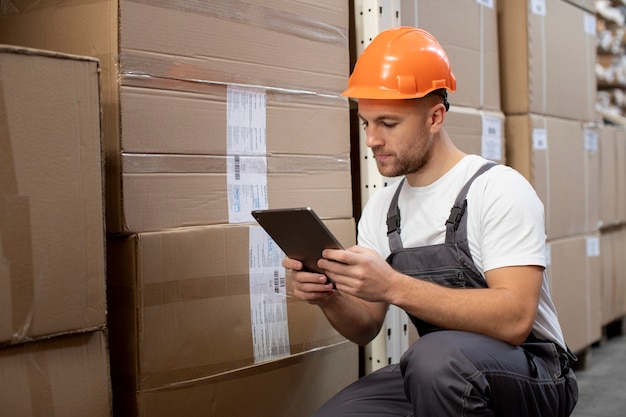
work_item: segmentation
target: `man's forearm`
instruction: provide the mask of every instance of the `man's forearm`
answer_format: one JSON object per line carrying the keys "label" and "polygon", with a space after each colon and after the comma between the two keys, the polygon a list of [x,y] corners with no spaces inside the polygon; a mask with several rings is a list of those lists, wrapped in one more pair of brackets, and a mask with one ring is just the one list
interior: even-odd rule
{"label": "man's forearm", "polygon": [[353,342],[360,345],[365,345],[375,338],[380,330],[385,318],[386,306],[369,303],[352,296],[340,292],[336,292],[333,297],[329,298],[325,303],[319,305],[333,327],[342,335]]}

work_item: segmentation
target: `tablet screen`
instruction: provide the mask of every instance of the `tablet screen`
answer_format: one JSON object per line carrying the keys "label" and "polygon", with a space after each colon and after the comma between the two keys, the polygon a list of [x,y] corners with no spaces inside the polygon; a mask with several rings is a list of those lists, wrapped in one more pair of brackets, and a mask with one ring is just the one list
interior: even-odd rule
{"label": "tablet screen", "polygon": [[251,212],[252,215],[288,257],[302,261],[305,270],[323,273],[317,266],[317,260],[321,258],[321,254],[324,249],[342,249],[342,246],[312,209],[308,207],[300,208],[257,210]]}

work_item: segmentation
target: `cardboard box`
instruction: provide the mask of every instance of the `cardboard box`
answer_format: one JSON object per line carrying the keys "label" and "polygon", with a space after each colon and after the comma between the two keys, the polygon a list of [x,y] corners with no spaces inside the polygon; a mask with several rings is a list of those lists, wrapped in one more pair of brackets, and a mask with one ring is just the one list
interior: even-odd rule
{"label": "cardboard box", "polygon": [[602,335],[601,312],[601,247],[599,234],[582,235],[548,242],[549,258],[549,264],[547,268],[552,299],[557,309],[559,319],[566,342],[573,352],[579,352],[589,347],[600,339]]}
{"label": "cardboard box", "polygon": [[438,40],[448,55],[457,81],[457,91],[450,95],[450,101],[453,106],[462,106],[501,112],[500,91],[500,69],[498,41],[497,13],[494,1],[490,7],[487,2],[471,0],[458,0],[448,1],[444,7],[439,0],[401,0],[401,21],[403,25],[420,27],[432,33]]}
{"label": "cardboard box", "polygon": [[[302,353],[333,345],[346,340],[334,330],[318,307],[298,300],[290,295],[291,287],[280,264],[281,253],[258,225],[242,224],[171,229],[167,231],[140,234],[118,239],[109,239],[108,248],[109,259],[116,259],[109,266],[109,323],[113,370],[115,385],[122,393],[159,389],[248,367],[260,362]],[[354,219],[333,219],[325,222],[345,247],[356,242]]]}
{"label": "cardboard box", "polygon": [[111,388],[106,334],[100,331],[61,336],[0,349],[0,400],[3,415],[8,416],[32,417],[41,416],[75,416],[110,417],[112,409],[111,396]]}
{"label": "cardboard box", "polygon": [[535,188],[544,205],[548,241],[598,231],[599,213],[599,171],[598,132],[597,128],[578,121],[535,115],[506,116],[506,162],[525,176]]}
{"label": "cardboard box", "polygon": [[601,272],[602,292],[602,325],[606,325],[617,319],[622,319],[626,312],[626,227],[620,225],[612,228],[602,230],[601,235],[601,256],[602,268]]}
{"label": "cardboard box", "polygon": [[106,311],[105,289],[103,197],[99,99],[98,88],[98,63],[95,59],[0,45],[0,345],[18,343],[56,334],[104,327]]}
{"label": "cardboard box", "polygon": [[461,150],[466,153],[479,155],[502,164],[506,163],[505,138],[505,120],[504,115],[500,112],[485,111],[471,108],[455,106],[451,106],[450,110],[446,115],[445,127],[454,144]]}
{"label": "cardboard box", "polygon": [[167,417],[178,415],[189,417],[222,416],[265,416],[280,417],[309,416],[327,400],[341,389],[358,378],[358,353],[357,346],[349,342],[344,342],[271,362],[240,369],[230,373],[140,392],[134,397],[116,398],[125,402],[115,407],[116,415],[146,417]]}
{"label": "cardboard box", "polygon": [[[229,151],[228,140],[229,119],[236,111],[230,107],[235,100],[229,93],[233,90],[226,85],[211,85],[201,86],[190,83],[158,81],[161,88],[152,88],[152,79],[133,80],[134,87],[124,86],[121,90],[121,100],[124,110],[122,119],[123,147],[124,154],[228,155]],[[346,100],[335,97],[258,89],[257,96],[265,100],[266,151],[272,154],[325,155],[347,157],[350,151],[348,113]],[[253,96],[243,93],[238,96],[252,101]],[[246,152],[255,151],[250,144]]]}
{"label": "cardboard box", "polygon": [[596,92],[596,78],[594,69],[596,58],[596,40],[595,15],[563,0],[546,0],[545,2],[523,1],[504,1],[498,3],[499,34],[501,66],[502,109],[506,115],[531,113],[584,121],[593,121],[597,119],[595,112]]}
{"label": "cardboard box", "polygon": [[[212,98],[201,95],[233,87],[256,89],[277,99],[268,98],[267,123],[267,153],[281,152],[281,143],[299,143],[307,154],[314,145],[320,154],[327,143],[334,152],[338,142],[349,146],[348,100],[339,96],[346,85],[349,73],[348,4],[325,0],[314,4],[281,0],[237,2],[215,2],[180,5],[163,2],[149,3],[124,0],[112,3],[102,0],[78,4],[65,0],[53,8],[37,1],[27,2],[18,10],[8,10],[0,19],[0,41],[98,57],[102,64],[103,127],[107,173],[107,228],[112,233],[129,233],[195,224],[196,218],[170,219],[162,223],[145,225],[135,221],[142,216],[140,200],[147,194],[158,193],[160,186],[190,188],[199,187],[193,172],[189,183],[167,180],[161,183],[141,184],[143,195],[134,194],[136,189],[125,174],[121,154],[135,153],[211,155],[210,149],[225,147],[228,137],[220,134],[227,128],[224,123],[226,108],[213,114],[219,103],[209,103]],[[178,200],[173,205],[181,206],[181,213],[189,213],[195,201]],[[219,124],[209,124],[201,119],[208,115]],[[294,121],[312,117],[298,128]],[[320,109],[330,101],[334,110]],[[147,143],[156,131],[154,144]],[[155,204],[173,204],[159,199]],[[328,200],[335,198],[332,193],[323,197]],[[196,210],[203,211],[207,206],[199,205]],[[271,145],[280,142],[276,151]],[[336,122],[343,117],[345,125]],[[303,101],[314,104],[300,106]],[[148,104],[143,99],[155,100]],[[208,127],[206,131],[195,130]]]}
{"label": "cardboard box", "polygon": [[[349,157],[290,155],[270,155],[266,157],[248,157],[200,156],[187,155],[123,154],[122,159],[124,172],[123,177],[127,226],[132,230],[154,231],[176,227],[240,222],[231,220],[238,217],[246,221],[252,221],[250,210],[264,207],[277,208],[313,206],[321,218],[339,218],[352,216],[351,177]],[[242,177],[247,174],[253,182],[230,186],[230,181],[237,165],[241,166]]]}
{"label": "cardboard box", "polygon": [[626,192],[618,188],[618,135],[624,137],[624,129],[611,125],[602,125],[599,131],[600,173],[600,227],[609,227],[620,223],[620,218],[618,212],[619,196],[626,194]]}

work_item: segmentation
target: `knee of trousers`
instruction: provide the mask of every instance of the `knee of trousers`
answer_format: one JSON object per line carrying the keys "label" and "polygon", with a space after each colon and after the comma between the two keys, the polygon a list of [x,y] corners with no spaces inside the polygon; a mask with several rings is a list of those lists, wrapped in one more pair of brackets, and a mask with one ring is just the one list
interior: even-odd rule
{"label": "knee of trousers", "polygon": [[444,331],[429,334],[417,340],[406,352],[401,359],[400,364],[403,379],[405,394],[412,404],[416,415],[436,409],[441,411],[441,415],[461,415],[464,409],[477,409],[484,408],[488,402],[490,387],[488,381],[464,352],[462,343],[465,339],[463,335]]}
{"label": "knee of trousers", "polygon": [[435,375],[449,367],[452,359],[464,360],[465,356],[462,351],[459,344],[455,343],[453,332],[445,331],[441,331],[428,334],[414,342],[403,355],[400,361],[401,368],[403,373],[409,368],[417,370],[423,375]]}
{"label": "knee of trousers", "polygon": [[[446,389],[456,380],[458,384],[466,384],[470,378],[476,379],[478,369],[464,351],[463,343],[459,340],[465,336],[461,332],[441,331],[429,334],[417,340],[403,355],[400,362],[401,370],[406,384],[420,385],[424,383],[435,389],[439,385]],[[472,382],[481,384],[478,380]]]}

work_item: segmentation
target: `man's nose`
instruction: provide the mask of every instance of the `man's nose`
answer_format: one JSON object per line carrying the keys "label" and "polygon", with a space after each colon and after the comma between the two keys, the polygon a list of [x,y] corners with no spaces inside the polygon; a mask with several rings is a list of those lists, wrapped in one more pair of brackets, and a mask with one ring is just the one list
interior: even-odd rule
{"label": "man's nose", "polygon": [[380,146],[385,142],[379,131],[374,127],[369,126],[365,128],[365,132],[366,138],[365,143],[367,147],[372,148]]}

